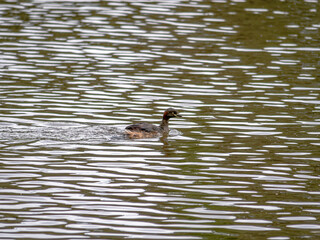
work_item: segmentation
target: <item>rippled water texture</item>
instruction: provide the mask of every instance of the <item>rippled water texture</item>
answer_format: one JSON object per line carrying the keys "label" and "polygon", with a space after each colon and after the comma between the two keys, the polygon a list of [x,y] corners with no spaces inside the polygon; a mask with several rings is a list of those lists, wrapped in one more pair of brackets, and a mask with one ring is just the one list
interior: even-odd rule
{"label": "rippled water texture", "polygon": [[[320,25],[319,4],[317,0],[266,1],[232,0],[196,0],[192,1],[164,0],[47,1],[43,0],[26,1],[2,0],[0,4],[0,174],[0,239],[217,239],[221,240],[242,239],[295,240],[320,238],[320,183],[319,179],[320,143],[320,74],[319,70],[320,48],[319,33]],[[123,130],[126,125],[143,120],[152,123],[159,123],[164,110],[169,107],[177,108],[184,117],[170,121],[172,131],[168,137],[130,140],[124,137]]]}

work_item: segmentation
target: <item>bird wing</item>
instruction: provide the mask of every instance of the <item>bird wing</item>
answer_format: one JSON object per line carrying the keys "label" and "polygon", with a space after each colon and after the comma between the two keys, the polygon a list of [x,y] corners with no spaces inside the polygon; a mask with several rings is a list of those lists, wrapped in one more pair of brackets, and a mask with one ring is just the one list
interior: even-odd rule
{"label": "bird wing", "polygon": [[148,123],[136,123],[138,124],[133,124],[126,127],[125,129],[131,131],[141,131],[150,132],[159,131],[158,127],[152,124]]}

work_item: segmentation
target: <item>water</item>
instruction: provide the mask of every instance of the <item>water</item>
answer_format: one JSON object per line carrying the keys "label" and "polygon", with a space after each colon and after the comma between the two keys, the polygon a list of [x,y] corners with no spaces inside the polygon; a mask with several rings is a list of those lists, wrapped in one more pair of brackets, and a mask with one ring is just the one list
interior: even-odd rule
{"label": "water", "polygon": [[[0,239],[7,239],[265,239],[276,240],[299,239],[318,239],[320,234],[319,214],[320,210],[319,171],[320,119],[319,48],[319,4],[317,0],[293,1],[205,1],[21,1],[7,1],[0,2],[0,76],[0,157],[1,161],[0,178]],[[123,128],[133,122],[145,121],[159,124],[163,112],[168,106],[179,109],[183,118],[170,120],[171,130],[169,138],[142,139],[130,140],[123,136]]]}

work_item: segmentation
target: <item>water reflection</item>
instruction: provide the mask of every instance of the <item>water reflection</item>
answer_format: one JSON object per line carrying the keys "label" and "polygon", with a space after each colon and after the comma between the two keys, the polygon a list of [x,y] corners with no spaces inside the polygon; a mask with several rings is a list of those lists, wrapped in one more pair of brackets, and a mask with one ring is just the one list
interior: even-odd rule
{"label": "water reflection", "polygon": [[[318,39],[319,25],[317,16],[318,2],[314,1],[184,1],[125,1],[56,1],[5,1],[0,4],[1,41],[0,46],[0,111],[1,211],[1,238],[79,238],[204,239],[210,238],[229,239],[287,239],[318,238],[320,229],[319,214],[319,102],[318,64],[320,48]],[[183,113],[184,118],[171,123],[169,136],[151,139],[126,139],[123,135],[124,127],[133,122],[144,121],[157,124],[164,110],[169,107],[175,107]]]}

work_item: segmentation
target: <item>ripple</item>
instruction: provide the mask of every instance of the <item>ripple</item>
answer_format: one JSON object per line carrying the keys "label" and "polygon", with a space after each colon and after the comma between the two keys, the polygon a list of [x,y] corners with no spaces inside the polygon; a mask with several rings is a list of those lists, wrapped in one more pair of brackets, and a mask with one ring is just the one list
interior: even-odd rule
{"label": "ripple", "polygon": [[[269,239],[316,238],[319,229],[318,216],[319,175],[317,165],[319,161],[319,118],[319,86],[316,80],[319,48],[317,43],[319,24],[316,17],[316,1],[279,5],[220,0],[210,3],[201,1],[95,1],[19,2],[9,1],[0,4],[1,40],[0,126],[1,198],[1,237],[11,239],[39,238],[62,239],[102,238],[169,239],[241,239],[253,235]],[[123,131],[125,125],[138,120],[158,124],[166,107],[174,107],[180,110],[183,118],[170,121],[171,131],[167,138],[141,139],[132,140],[124,138]]]}

